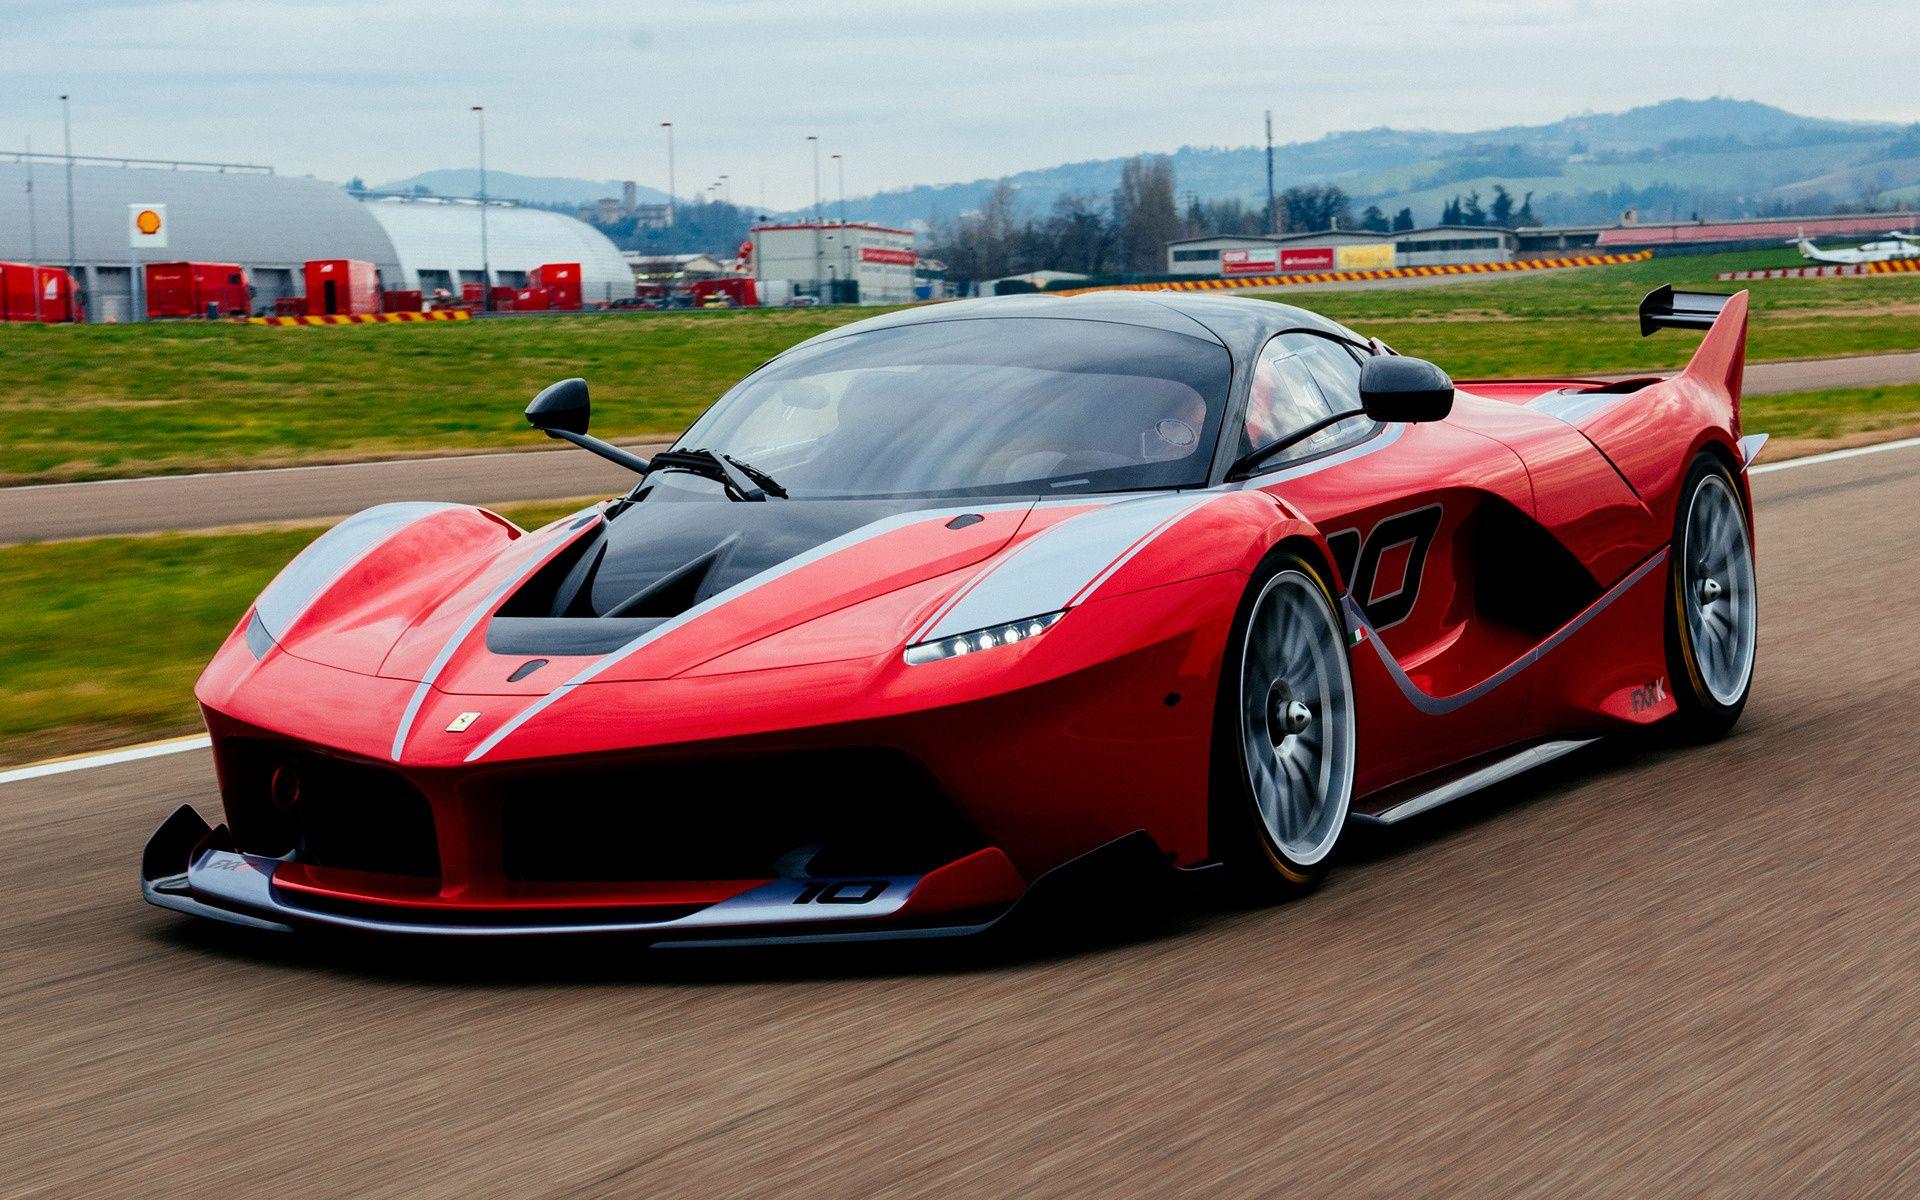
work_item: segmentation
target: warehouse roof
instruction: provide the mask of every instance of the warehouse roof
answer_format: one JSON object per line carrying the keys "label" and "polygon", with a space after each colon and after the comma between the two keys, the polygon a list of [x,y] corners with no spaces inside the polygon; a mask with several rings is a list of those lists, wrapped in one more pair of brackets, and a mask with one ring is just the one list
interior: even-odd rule
{"label": "warehouse roof", "polygon": [[[127,211],[130,204],[166,204],[169,229],[166,259],[244,263],[264,267],[296,267],[310,259],[345,258],[368,260],[389,272],[399,267],[391,242],[361,204],[333,185],[316,179],[269,174],[83,165],[74,167],[75,262],[120,266],[129,262]],[[62,264],[68,261],[65,168],[61,162],[42,160],[33,164],[33,231],[28,230],[27,163],[0,161],[0,262],[26,259],[36,239],[41,262]]]}

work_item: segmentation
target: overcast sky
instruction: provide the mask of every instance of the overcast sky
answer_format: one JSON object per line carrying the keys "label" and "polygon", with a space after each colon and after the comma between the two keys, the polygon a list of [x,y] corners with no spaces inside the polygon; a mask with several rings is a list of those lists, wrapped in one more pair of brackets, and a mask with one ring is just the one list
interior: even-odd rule
{"label": "overcast sky", "polygon": [[1920,119],[1909,49],[1920,44],[1920,4],[1910,0],[1826,0],[1818,6],[1769,0],[1348,0],[1253,4],[1200,0],[979,0],[963,3],[776,0],[521,0],[300,0],[0,0],[0,147],[59,148],[59,92],[74,94],[75,152],[265,162],[285,173],[380,182],[437,167],[472,165],[474,103],[488,106],[490,166],[526,173],[667,182],[661,120],[675,122],[682,195],[726,172],[738,202],[796,207],[812,195],[806,134],[846,157],[849,194],[912,183],[973,179],[1062,162],[1195,145],[1257,143],[1262,109],[1272,106],[1280,141],[1378,125],[1455,129],[1550,121],[1580,110],[1612,111],[1673,96],[1731,95],[1834,118]]}

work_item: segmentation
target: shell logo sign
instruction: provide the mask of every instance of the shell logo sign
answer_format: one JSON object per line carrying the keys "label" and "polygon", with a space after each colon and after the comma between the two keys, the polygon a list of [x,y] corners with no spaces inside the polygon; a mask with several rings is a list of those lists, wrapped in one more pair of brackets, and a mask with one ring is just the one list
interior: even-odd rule
{"label": "shell logo sign", "polygon": [[155,248],[166,248],[168,241],[168,226],[166,204],[130,204],[128,208],[129,222],[129,244],[132,249]]}

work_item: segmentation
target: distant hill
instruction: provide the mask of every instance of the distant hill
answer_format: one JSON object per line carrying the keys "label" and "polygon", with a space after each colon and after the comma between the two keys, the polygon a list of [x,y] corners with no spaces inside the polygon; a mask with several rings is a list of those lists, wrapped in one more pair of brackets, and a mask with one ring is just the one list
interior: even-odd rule
{"label": "distant hill", "polygon": [[[492,197],[538,204],[581,205],[600,199],[621,197],[623,184],[617,180],[598,181],[566,177],[539,177],[489,170],[487,174],[488,193]],[[374,191],[407,193],[422,185],[433,195],[466,197],[476,195],[479,189],[479,175],[476,168],[429,170],[406,178],[369,186]],[[640,203],[664,203],[667,198],[665,192],[641,185],[636,193]]]}
{"label": "distant hill", "polygon": [[[1518,198],[1530,191],[1540,220],[1557,223],[1609,222],[1625,207],[1639,207],[1647,216],[1737,216],[1780,205],[1812,207],[1873,197],[1885,202],[1920,200],[1920,126],[1806,117],[1757,101],[1672,99],[1616,113],[1579,113],[1547,124],[1511,126],[1467,133],[1381,128],[1342,132],[1275,147],[1276,185],[1337,184],[1352,197],[1356,212],[1373,203],[1390,215],[1407,206],[1420,224],[1434,223],[1451,197],[1506,186]],[[1169,153],[1181,198],[1239,198],[1257,206],[1265,201],[1264,147],[1184,146]],[[847,200],[850,210],[861,219],[915,227],[949,220],[976,208],[999,180],[984,178],[965,182],[920,185]],[[1124,158],[1060,164],[1007,175],[1028,215],[1039,215],[1067,191],[1107,196],[1117,184]],[[576,205],[622,194],[620,182],[488,172],[489,194],[538,204]],[[406,192],[421,184],[437,195],[470,196],[478,190],[477,170],[437,169],[375,186],[375,190]],[[643,186],[637,192],[644,203],[664,203],[664,192]]]}
{"label": "distant hill", "polygon": [[[1920,183],[1915,132],[1896,124],[1803,117],[1760,102],[1674,99],[1617,113],[1582,113],[1547,124],[1462,133],[1382,128],[1340,133],[1275,147],[1276,185],[1338,183],[1360,208],[1375,203],[1389,214],[1410,206],[1420,224],[1432,223],[1451,196],[1479,190],[1484,201],[1498,183],[1519,194],[1534,191],[1534,208],[1544,221],[1603,221],[1630,205],[1727,215],[1777,202],[1857,201],[1868,191],[1901,198]],[[1169,153],[1180,195],[1264,202],[1265,156],[1263,147],[1185,147]],[[978,207],[997,179],[897,189],[847,202],[865,218],[899,225],[947,220]],[[1065,192],[1109,193],[1116,186],[1124,159],[1104,159],[1024,171],[1006,177],[1019,191],[1023,210],[1038,215]]]}

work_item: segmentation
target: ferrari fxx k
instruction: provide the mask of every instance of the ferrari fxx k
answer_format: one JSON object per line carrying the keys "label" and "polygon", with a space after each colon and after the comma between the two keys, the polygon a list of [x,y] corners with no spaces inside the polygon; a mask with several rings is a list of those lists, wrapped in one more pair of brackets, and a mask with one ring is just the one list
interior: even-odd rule
{"label": "ferrari fxx k", "polygon": [[530,532],[475,506],[380,505],[342,522],[293,560],[245,613],[197,685],[218,771],[223,824],[180,808],[150,840],[141,885],[153,904],[245,925],[467,936],[624,932],[658,944],[922,936],[989,928],[1047,879],[1106,850],[1175,871],[1214,868],[1252,889],[1284,895],[1319,881],[1356,823],[1396,823],[1598,739],[1661,724],[1700,737],[1724,733],[1746,704],[1756,656],[1756,591],[1747,467],[1762,438],[1742,435],[1739,401],[1747,301],[1659,289],[1641,305],[1641,327],[1705,329],[1691,364],[1673,378],[1462,381],[1297,306],[1175,293],[1008,298],[923,307],[843,326],[778,355],[727,392],[668,450],[647,459],[591,436],[586,383],[556,383],[527,409],[533,426],[632,468],[632,491]]}

